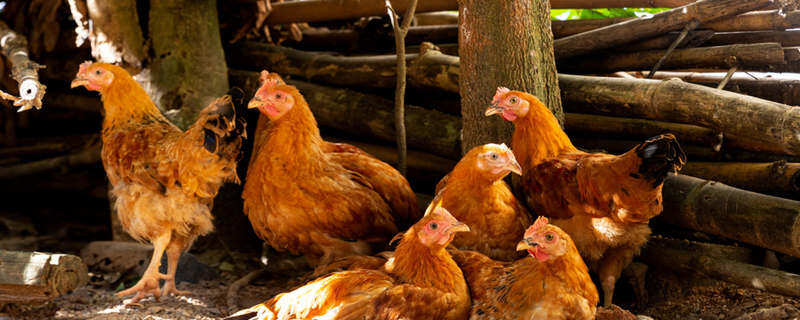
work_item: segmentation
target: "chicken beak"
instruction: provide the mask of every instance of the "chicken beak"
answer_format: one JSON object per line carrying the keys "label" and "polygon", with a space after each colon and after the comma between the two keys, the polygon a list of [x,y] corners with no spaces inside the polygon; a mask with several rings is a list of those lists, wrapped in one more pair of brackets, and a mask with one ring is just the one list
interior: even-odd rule
{"label": "chicken beak", "polygon": [[528,239],[524,239],[518,243],[516,247],[516,251],[519,251],[528,250],[538,246],[538,243],[534,242]]}
{"label": "chicken beak", "polygon": [[520,165],[513,155],[513,153],[509,152],[508,154],[509,160],[508,158],[508,163],[506,164],[507,168],[509,171],[521,176],[522,174],[522,169]]}
{"label": "chicken beak", "polygon": [[257,97],[252,97],[254,98],[250,100],[248,104],[248,109],[258,108],[262,106],[262,104],[263,100],[261,98]]}
{"label": "chicken beak", "polygon": [[451,233],[460,232],[469,232],[470,230],[470,228],[465,223],[461,222],[457,222],[451,226],[449,230]]}
{"label": "chicken beak", "polygon": [[500,114],[504,111],[502,107],[497,104],[492,104],[485,112],[485,116],[491,116],[496,114]]}
{"label": "chicken beak", "polygon": [[71,83],[70,87],[73,88],[75,88],[81,86],[85,86],[89,84],[89,83],[88,79],[82,78],[75,78]]}

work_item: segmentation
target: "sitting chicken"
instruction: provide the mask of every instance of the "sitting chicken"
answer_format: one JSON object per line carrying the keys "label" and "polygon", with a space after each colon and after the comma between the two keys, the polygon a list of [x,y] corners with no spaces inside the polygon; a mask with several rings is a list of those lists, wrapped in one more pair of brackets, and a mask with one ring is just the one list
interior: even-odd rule
{"label": "sitting chicken", "polygon": [[[176,289],[174,280],[180,255],[189,248],[195,239],[212,231],[213,227],[210,209],[220,186],[226,181],[238,182],[236,163],[245,134],[244,116],[238,113],[230,96],[219,98],[201,112],[194,125],[184,132],[168,121],[159,111],[140,85],[122,68],[110,64],[85,62],[81,66],[71,87],[84,86],[87,90],[98,91],[101,95],[105,112],[102,129],[102,160],[112,187],[112,193],[122,226],[134,239],[150,241],[154,246],[153,256],[141,280],[132,288],[118,292],[118,297],[136,293],[130,303],[135,303],[151,292],[156,298],[163,294],[187,294]],[[168,258],[168,271],[166,275],[157,272],[165,250]],[[163,290],[159,291],[160,279],[166,280]]]}
{"label": "sitting chicken", "polygon": [[392,258],[382,267],[335,272],[310,282],[290,292],[282,293],[263,303],[236,313],[227,319],[257,319],[261,320],[288,319],[467,319],[471,303],[468,290],[462,272],[445,249],[456,232],[469,231],[468,227],[454,218],[443,208],[436,206],[404,233]]}
{"label": "sitting chicken", "polygon": [[686,157],[674,136],[666,134],[651,138],[621,156],[583,152],[574,147],[554,116],[539,99],[527,93],[499,87],[493,99],[493,105],[486,110],[486,115],[500,114],[504,119],[515,124],[512,146],[523,170],[521,186],[526,201],[536,214],[551,217],[554,224],[560,227],[569,234],[593,271],[597,272],[603,289],[605,306],[611,305],[615,284],[622,271],[648,239],[651,231],[647,222],[662,211],[662,184],[668,174],[677,172],[685,163]]}
{"label": "sitting chicken", "polygon": [[588,270],[570,237],[558,227],[548,224],[548,218],[541,217],[525,231],[523,239],[517,245],[517,250],[526,250],[530,256],[513,262],[496,262],[478,252],[451,250],[451,254],[463,271],[470,290],[473,303],[470,319],[532,319],[543,320],[568,319],[573,320],[594,319],[598,297],[596,288],[588,274]]}
{"label": "sitting chicken", "polygon": [[404,177],[393,168],[353,146],[342,144],[334,144],[323,141],[313,115],[302,94],[293,86],[285,84],[279,76],[264,71],[261,78],[262,84],[249,104],[248,108],[256,108],[269,119],[269,123],[260,121],[243,193],[244,210],[257,234],[276,250],[305,255],[313,265],[324,265],[338,258],[355,254],[370,254],[384,247],[391,237],[412,224],[420,215],[415,195]]}
{"label": "sitting chicken", "polygon": [[516,199],[503,179],[510,171],[521,175],[521,169],[512,152],[506,145],[487,144],[476,147],[469,151],[448,175],[443,178],[437,186],[437,199],[441,199],[445,207],[459,220],[470,226],[471,231],[457,235],[452,244],[459,249],[475,250],[497,260],[512,261],[521,256],[515,249],[515,245],[531,222],[528,212]]}

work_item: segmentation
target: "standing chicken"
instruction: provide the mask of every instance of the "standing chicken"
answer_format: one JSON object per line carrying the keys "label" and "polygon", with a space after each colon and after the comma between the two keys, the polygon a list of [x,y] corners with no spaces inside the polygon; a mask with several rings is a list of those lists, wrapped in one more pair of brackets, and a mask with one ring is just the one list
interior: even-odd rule
{"label": "standing chicken", "polygon": [[649,237],[651,231],[648,225],[649,220],[662,212],[662,184],[667,175],[676,172],[685,164],[686,156],[673,135],[666,134],[651,138],[624,154],[618,156],[601,153],[585,153],[574,147],[554,116],[534,95],[499,87],[493,99],[493,105],[486,110],[486,115],[500,114],[504,119],[515,124],[512,145],[523,169],[521,185],[528,204],[537,214],[552,217],[553,223],[569,233],[592,270],[598,273],[604,293],[604,305],[611,305],[616,280]]}
{"label": "standing chicken", "polygon": [[[207,234],[213,230],[210,208],[220,186],[227,181],[239,182],[236,173],[236,162],[244,136],[245,123],[242,115],[238,114],[230,95],[219,98],[202,111],[196,123],[184,132],[168,121],[159,111],[142,88],[124,69],[110,64],[85,62],[81,64],[75,80],[70,84],[73,88],[81,86],[101,94],[105,112],[102,128],[102,160],[112,187],[112,193],[122,226],[134,239],[150,241],[155,247],[150,263],[140,281],[132,288],[119,292],[118,297],[136,293],[131,302],[135,303],[151,292],[156,298],[163,294],[187,294],[176,289],[174,281],[178,260],[182,252],[186,251],[197,237]],[[169,264],[166,276],[158,272],[162,255],[166,252]],[[163,291],[159,291],[159,279],[166,280]]]}
{"label": "standing chicken", "polygon": [[523,239],[516,246],[517,250],[526,250],[530,256],[513,262],[497,262],[477,252],[452,250],[451,254],[463,271],[474,303],[470,319],[498,319],[585,320],[594,319],[598,297],[598,292],[589,275],[588,270],[569,235],[556,226],[548,224],[548,219],[540,216],[533,225],[525,231]]}
{"label": "standing chicken", "polygon": [[470,231],[466,225],[458,221],[445,209],[437,206],[404,233],[392,258],[381,269],[364,269],[336,272],[310,282],[290,292],[280,294],[263,303],[237,313],[227,319],[257,319],[262,320],[285,319],[439,319],[445,320],[466,319],[471,305],[469,292],[462,273],[445,248],[453,238],[455,232]]}
{"label": "standing chicken", "polygon": [[471,231],[457,235],[453,242],[454,247],[462,249],[479,251],[495,260],[512,261],[521,256],[515,249],[515,245],[531,222],[528,212],[516,199],[503,179],[510,171],[521,175],[521,169],[512,152],[506,145],[487,144],[476,147],[469,151],[448,175],[443,178],[437,186],[437,198],[442,200],[444,206],[459,220],[470,226]]}
{"label": "standing chicken", "polygon": [[260,123],[243,193],[245,212],[257,234],[277,250],[306,255],[312,264],[320,265],[351,254],[368,254],[385,245],[392,236],[418,219],[420,215],[415,195],[404,177],[390,166],[350,145],[328,143],[322,140],[315,120],[304,98],[295,87],[285,84],[277,75],[262,71],[262,84],[249,104],[248,108],[256,108],[271,121]]}

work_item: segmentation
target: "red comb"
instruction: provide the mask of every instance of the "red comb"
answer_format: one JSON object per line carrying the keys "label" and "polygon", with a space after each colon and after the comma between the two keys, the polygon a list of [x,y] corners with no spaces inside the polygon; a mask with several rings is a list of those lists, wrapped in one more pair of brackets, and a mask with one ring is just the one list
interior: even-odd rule
{"label": "red comb", "polygon": [[275,73],[271,73],[264,69],[261,73],[259,80],[260,80],[262,87],[266,87],[267,88],[272,87],[276,85],[282,84],[286,84],[285,83],[279,75]]}
{"label": "red comb", "polygon": [[509,92],[511,90],[505,87],[498,87],[494,96],[493,99],[492,103],[496,104],[499,103],[503,96]]}
{"label": "red comb", "polygon": [[79,73],[85,72],[93,63],[92,61],[84,61],[86,62],[81,63],[79,67]]}
{"label": "red comb", "polygon": [[534,222],[534,224],[527,229],[525,233],[526,235],[531,233],[542,228],[543,227],[549,224],[549,221],[547,217],[541,216]]}

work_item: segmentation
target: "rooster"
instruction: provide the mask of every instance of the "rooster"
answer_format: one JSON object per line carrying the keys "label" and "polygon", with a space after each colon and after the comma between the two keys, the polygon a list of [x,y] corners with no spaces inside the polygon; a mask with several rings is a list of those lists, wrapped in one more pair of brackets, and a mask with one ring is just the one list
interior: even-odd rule
{"label": "rooster", "polygon": [[513,153],[506,145],[488,144],[476,147],[469,151],[448,175],[443,178],[437,186],[437,197],[443,201],[443,205],[459,220],[470,226],[471,232],[457,235],[453,242],[455,248],[478,251],[494,259],[506,261],[512,261],[520,257],[515,249],[515,245],[531,222],[528,212],[516,199],[503,178],[511,172],[518,174],[522,173]]}
{"label": "rooster", "polygon": [[601,153],[586,153],[575,148],[555,117],[540,100],[530,94],[501,87],[497,91],[490,107],[485,111],[487,116],[498,114],[515,125],[512,144],[523,170],[520,186],[526,202],[536,214],[551,217],[554,224],[560,227],[570,235],[592,270],[598,273],[604,295],[604,305],[611,305],[615,284],[623,269],[630,263],[641,247],[649,238],[651,231],[647,222],[662,211],[662,184],[669,173],[676,173],[685,163],[686,157],[673,134],[665,134],[651,138],[624,154],[618,156]]}
{"label": "rooster", "polygon": [[462,272],[445,249],[452,240],[456,232],[470,231],[468,227],[454,218],[447,210],[437,205],[429,209],[427,214],[404,233],[393,256],[380,268],[357,269],[335,272],[312,281],[290,292],[280,294],[263,303],[236,313],[227,319],[255,319],[262,320],[285,319],[441,319],[445,320],[467,319],[471,303],[468,289]]}
{"label": "rooster", "polygon": [[550,225],[547,218],[539,217],[534,224],[527,229],[516,246],[517,250],[528,252],[529,256],[513,262],[497,262],[478,252],[470,251],[451,250],[451,254],[463,271],[469,287],[474,304],[471,313],[471,320],[486,319],[539,319],[546,320],[565,319],[584,320],[594,319],[598,297],[598,292],[589,275],[588,270],[569,235],[556,226]]}
{"label": "rooster", "polygon": [[293,86],[287,84],[276,74],[263,71],[261,78],[262,83],[247,107],[257,109],[270,120],[260,121],[243,193],[245,211],[256,233],[277,251],[287,251],[293,254],[304,254],[312,265],[323,265],[341,257],[357,254],[369,254],[385,246],[390,238],[419,219],[420,213],[417,206],[416,197],[405,178],[393,168],[351,145],[327,143],[322,139],[314,117],[302,94]]}
{"label": "rooster", "polygon": [[[71,84],[72,88],[81,86],[101,94],[105,115],[102,126],[102,161],[112,187],[111,193],[123,228],[136,240],[152,242],[154,249],[152,258],[140,281],[132,287],[116,294],[121,297],[136,293],[129,303],[135,303],[152,293],[157,300],[161,295],[188,293],[176,289],[174,280],[180,255],[189,248],[195,239],[214,230],[210,208],[220,186],[227,181],[238,182],[236,163],[245,134],[245,124],[242,110],[237,110],[231,97],[227,95],[217,99],[201,112],[195,123],[184,133],[163,116],[141,86],[123,69],[112,64],[87,62],[80,65],[76,78]],[[167,275],[159,272],[161,258],[165,251],[168,258]],[[162,278],[165,282],[163,289],[159,291],[159,282]]]}

